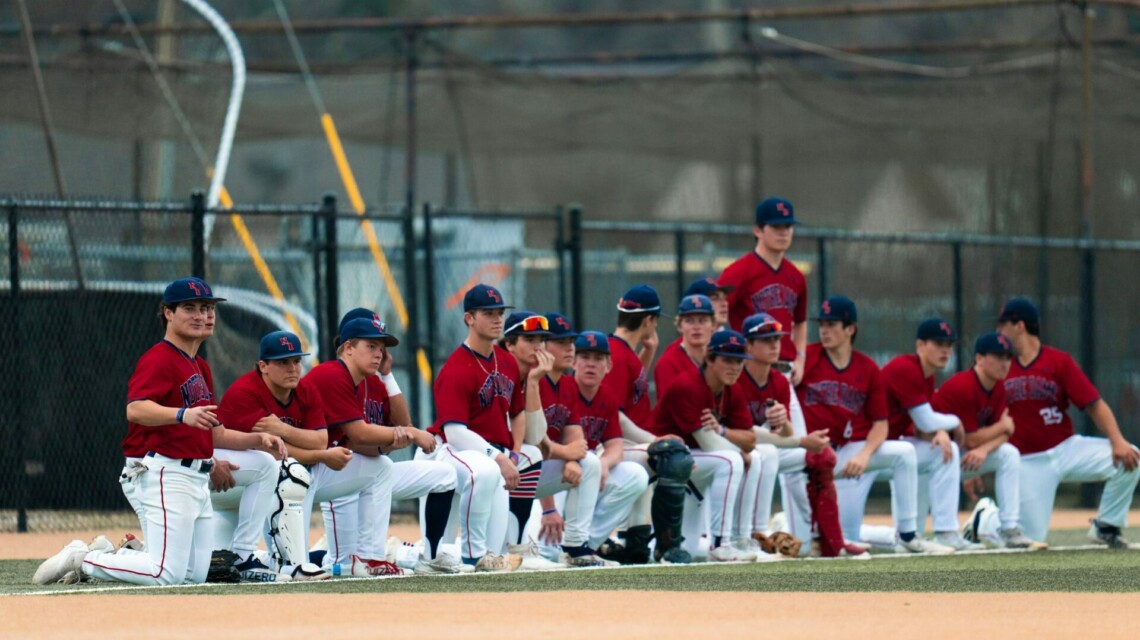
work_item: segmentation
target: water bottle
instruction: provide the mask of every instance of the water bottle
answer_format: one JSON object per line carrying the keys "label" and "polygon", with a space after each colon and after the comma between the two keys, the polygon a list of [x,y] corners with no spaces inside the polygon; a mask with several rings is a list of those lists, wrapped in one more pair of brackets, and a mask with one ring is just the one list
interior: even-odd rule
{"label": "water bottle", "polygon": [[340,577],[342,572],[340,563],[332,563],[332,577]]}

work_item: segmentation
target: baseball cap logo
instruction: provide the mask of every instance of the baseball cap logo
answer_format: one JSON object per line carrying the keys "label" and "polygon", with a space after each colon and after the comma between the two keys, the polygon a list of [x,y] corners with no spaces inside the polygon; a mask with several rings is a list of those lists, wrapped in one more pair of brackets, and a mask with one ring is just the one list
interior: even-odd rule
{"label": "baseball cap logo", "polygon": [[998,338],[999,343],[1006,348],[1010,350],[1011,346],[1009,339],[1004,335],[999,335]]}
{"label": "baseball cap logo", "polygon": [[491,288],[486,288],[486,295],[490,298],[497,303],[501,303],[501,299],[499,295],[495,290]]}
{"label": "baseball cap logo", "polygon": [[293,351],[295,348],[291,341],[286,337],[280,337],[280,344],[288,349],[288,350]]}
{"label": "baseball cap logo", "polygon": [[698,296],[691,296],[690,300],[694,308],[702,308],[703,304]]}
{"label": "baseball cap logo", "polygon": [[[187,286],[197,295],[203,295],[202,287],[196,282],[192,281],[188,281]],[[205,294],[208,295],[208,289]]]}
{"label": "baseball cap logo", "polygon": [[822,312],[825,314],[831,314],[830,301],[826,300],[821,305]]}
{"label": "baseball cap logo", "polygon": [[564,318],[560,317],[556,317],[555,321],[559,326],[568,331],[570,328],[568,321]]}
{"label": "baseball cap logo", "polygon": [[939,326],[942,331],[948,336],[953,335],[953,332],[949,326],[947,322],[941,322]]}
{"label": "baseball cap logo", "polygon": [[640,303],[631,300],[627,300],[624,298],[620,298],[618,306],[623,309],[637,309],[641,308]]}
{"label": "baseball cap logo", "polygon": [[739,343],[736,337],[732,335],[729,339],[729,343],[732,345],[739,345]]}
{"label": "baseball cap logo", "polygon": [[586,338],[592,348],[597,346],[597,342],[596,337],[592,334],[588,334],[587,333]]}
{"label": "baseball cap logo", "polygon": [[786,206],[783,202],[779,202],[776,205],[776,209],[785,217],[789,217],[790,213]]}

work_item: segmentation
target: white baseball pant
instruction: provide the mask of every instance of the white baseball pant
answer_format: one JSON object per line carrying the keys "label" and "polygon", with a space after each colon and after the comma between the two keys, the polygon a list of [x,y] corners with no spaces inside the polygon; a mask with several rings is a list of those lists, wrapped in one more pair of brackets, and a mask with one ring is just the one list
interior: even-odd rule
{"label": "white baseball pant", "polygon": [[139,481],[133,465],[143,462],[143,458],[133,457],[127,457],[120,475],[121,490],[138,517],[140,537],[145,540],[146,528],[146,520],[145,509],[138,491]]}
{"label": "white baseball pant", "polygon": [[589,547],[595,551],[619,526],[626,521],[639,498],[646,493],[650,476],[645,468],[633,462],[622,461],[610,469],[605,486],[601,491],[593,514],[589,542]]}
{"label": "white baseball pant", "polygon": [[88,575],[101,580],[125,582],[145,586],[178,584],[183,582],[204,583],[208,572],[212,550],[212,509],[207,474],[181,466],[178,460],[159,455],[143,458],[148,469],[136,477],[135,495],[142,504],[145,515],[147,552],[111,553],[95,551],[87,553],[81,569]]}
{"label": "white baseball pant", "polygon": [[[952,456],[950,462],[943,462],[941,447],[932,446],[931,442],[915,437],[906,437],[903,441],[910,442],[915,450],[917,466],[916,523],[918,533],[922,533],[925,528],[927,513],[931,514],[934,532],[955,532],[959,530],[958,513],[961,480],[960,452],[956,443],[951,442]],[[899,494],[892,489],[892,501]]]}
{"label": "white baseball pant", "polygon": [[[541,459],[542,468],[537,487],[536,499],[550,497],[561,492],[566,492],[565,504],[562,508],[565,525],[562,546],[573,547],[588,545],[593,517],[598,500],[601,469],[599,460],[593,452],[588,452],[586,456],[578,462],[582,469],[581,478],[577,487],[561,481],[566,461],[560,460],[542,460],[538,448],[524,444],[520,449],[519,470],[524,470]],[[507,534],[510,540],[517,539],[517,523],[514,518],[509,518]],[[533,521],[533,517],[528,520],[528,526]]]}
{"label": "white baseball pant", "polygon": [[700,553],[699,544],[703,528],[703,518],[701,512],[701,503],[707,503],[709,510],[709,529],[710,539],[718,537],[731,537],[735,519],[735,508],[743,478],[744,465],[742,455],[737,451],[707,451],[692,449],[695,465],[690,481],[702,495],[700,503],[690,491],[686,496],[682,528],[683,548],[695,557]]}
{"label": "white baseball pant", "polygon": [[[385,456],[368,456],[355,452],[346,466],[339,470],[335,470],[324,464],[315,464],[311,470],[312,482],[304,500],[302,520],[306,537],[304,547],[308,550],[311,546],[308,536],[312,511],[315,504],[322,504],[334,499],[358,493],[375,484],[382,475],[390,474],[392,462]],[[338,537],[338,527],[336,521],[340,514],[333,509],[323,517],[328,549],[324,562],[325,568],[331,567],[334,562],[344,565],[350,564],[352,548],[342,544]]]}
{"label": "white baseball pant", "polygon": [[915,532],[917,491],[917,465],[915,449],[911,442],[897,441],[884,441],[871,457],[862,477],[857,479],[841,477],[842,472],[847,463],[866,446],[866,441],[850,441],[837,450],[836,486],[841,526],[845,539],[860,540],[860,526],[864,515],[866,502],[873,480],[874,472],[888,470],[893,474],[892,491],[892,510],[896,530],[900,532]]}
{"label": "white baseball pant", "polygon": [[995,476],[995,491],[999,509],[999,517],[1002,531],[1020,526],[1020,476],[1021,458],[1017,448],[1008,443],[1004,443],[988,454],[983,464],[977,471],[962,471],[962,479],[967,479],[993,472]]}
{"label": "white baseball pant", "polygon": [[772,444],[758,444],[753,451],[749,453],[750,463],[744,475],[735,509],[736,513],[732,537],[743,538],[750,537],[753,531],[768,533],[773,496],[780,465],[779,460],[779,450]]}
{"label": "white baseball pant", "polygon": [[280,469],[280,462],[264,451],[215,449],[214,459],[234,463],[238,468],[232,472],[236,485],[226,491],[210,493],[214,511],[213,526],[213,549],[230,549],[244,560],[257,550],[259,541],[269,516],[276,506],[276,490]]}
{"label": "white baseball pant", "polygon": [[[804,466],[804,449],[780,449],[779,483],[781,492],[781,504],[792,534],[803,541],[810,541],[812,534],[811,507],[807,492],[807,475],[802,473]],[[788,411],[794,437],[801,438],[807,436],[807,427],[801,404],[793,388],[790,399]],[[768,521],[764,521],[760,530],[766,533],[771,533]],[[809,545],[804,544],[804,554],[810,550]],[[790,372],[784,376],[791,382]]]}
{"label": "white baseball pant", "polygon": [[[508,495],[505,489],[500,467],[493,459],[478,451],[460,451],[443,442],[437,435],[437,447],[429,454],[417,449],[415,460],[436,460],[450,464],[456,473],[456,491],[452,507],[452,521],[458,522],[460,538],[459,542],[460,552],[464,559],[477,560],[490,550],[496,553],[500,552],[499,545],[505,538],[509,506]],[[488,540],[496,540],[494,548],[489,550]]]}
{"label": "white baseball pant", "polygon": [[1123,527],[1127,525],[1128,512],[1137,483],[1140,478],[1140,468],[1129,471],[1114,464],[1110,442],[1103,438],[1073,435],[1048,451],[1021,456],[1020,486],[1021,494],[1021,523],[1023,532],[1031,539],[1045,541],[1058,485],[1063,482],[1084,482],[1105,481],[1097,518],[1102,523]]}

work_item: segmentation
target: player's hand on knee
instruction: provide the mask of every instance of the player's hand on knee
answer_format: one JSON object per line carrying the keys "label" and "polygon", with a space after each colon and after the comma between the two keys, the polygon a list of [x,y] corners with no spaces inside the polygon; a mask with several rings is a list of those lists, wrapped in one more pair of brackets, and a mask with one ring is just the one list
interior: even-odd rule
{"label": "player's hand on knee", "polygon": [[970,471],[975,471],[979,469],[985,461],[987,456],[985,453],[973,448],[961,457],[961,466],[963,470]]}
{"label": "player's hand on knee", "polygon": [[334,470],[341,470],[350,462],[353,456],[353,452],[345,447],[335,447],[327,449],[323,458],[323,463],[330,468]]}
{"label": "player's hand on knee", "polygon": [[852,478],[858,478],[862,476],[866,469],[867,465],[867,461],[861,456],[857,455],[847,462],[843,471],[843,477]]}
{"label": "player's hand on knee", "polygon": [[434,452],[437,443],[435,437],[426,431],[418,430],[413,427],[409,427],[412,431],[413,440],[416,446],[426,453],[430,453]]}
{"label": "player's hand on knee", "polygon": [[600,467],[601,474],[600,472],[599,492],[604,491],[608,478],[609,472],[609,468],[603,459],[601,466]]}
{"label": "player's hand on knee", "polygon": [[204,430],[209,430],[220,424],[215,412],[218,405],[208,405],[188,408],[182,412],[182,423],[192,427]]}
{"label": "player's hand on knee", "polygon": [[519,473],[517,468],[508,456],[504,454],[499,454],[496,459],[504,479],[504,487],[509,491],[516,489],[519,482]]}
{"label": "player's hand on knee", "polygon": [[580,465],[574,461],[567,461],[563,467],[562,479],[563,483],[576,487],[579,485],[582,477],[582,470]]}
{"label": "player's hand on knee", "polygon": [[586,441],[580,438],[572,441],[563,445],[563,453],[568,460],[579,460],[585,457],[588,452],[588,445]]}
{"label": "player's hand on knee", "polygon": [[549,513],[543,513],[541,521],[541,525],[539,533],[539,541],[551,545],[559,545],[562,541],[565,524],[561,515],[556,509]]}
{"label": "player's hand on knee", "polygon": [[813,452],[819,452],[829,445],[830,441],[827,430],[818,430],[810,433],[799,441],[801,447]]}
{"label": "player's hand on knee", "polygon": [[215,459],[210,475],[209,482],[211,490],[215,492],[222,492],[232,488],[237,484],[232,472],[239,469],[239,466],[228,461]]}
{"label": "player's hand on knee", "polygon": [[1127,441],[1121,439],[1112,443],[1113,456],[1114,464],[1122,465],[1127,471],[1131,471],[1137,468],[1140,463],[1140,452]]}
{"label": "player's hand on knee", "polygon": [[953,451],[950,437],[946,431],[938,431],[934,436],[931,442],[931,448],[940,447],[942,450],[942,460],[944,464],[951,462],[953,455]]}
{"label": "player's hand on knee", "polygon": [[284,459],[287,455],[287,450],[283,440],[279,437],[268,433],[261,433],[257,434],[260,443],[254,448],[268,453],[278,460]]}

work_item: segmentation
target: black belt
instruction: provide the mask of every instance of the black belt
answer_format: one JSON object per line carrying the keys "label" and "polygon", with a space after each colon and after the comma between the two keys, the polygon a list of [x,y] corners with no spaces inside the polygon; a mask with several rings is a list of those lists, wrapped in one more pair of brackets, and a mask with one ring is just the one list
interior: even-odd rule
{"label": "black belt", "polygon": [[[180,459],[171,458],[179,461],[180,466],[190,469],[192,469],[195,463],[200,462],[200,467],[196,470],[202,473],[209,474],[212,470],[214,463],[212,459],[207,460],[203,459],[184,458]],[[155,457],[156,453],[154,452],[149,452],[145,455],[148,457]]]}

